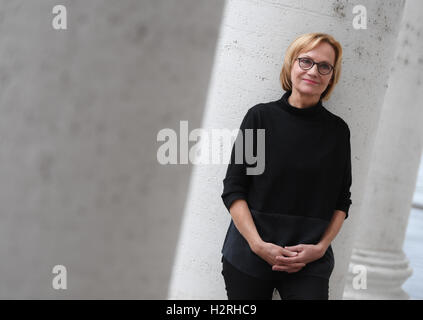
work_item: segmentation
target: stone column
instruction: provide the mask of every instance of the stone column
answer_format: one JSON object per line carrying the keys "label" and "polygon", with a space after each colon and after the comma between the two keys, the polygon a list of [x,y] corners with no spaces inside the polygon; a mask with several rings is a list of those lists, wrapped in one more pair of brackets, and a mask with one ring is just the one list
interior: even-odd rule
{"label": "stone column", "polygon": [[[161,165],[157,160],[157,133],[164,128],[175,128],[181,120],[188,120],[192,126],[200,126],[204,104],[224,2],[220,0],[211,1],[183,0],[179,1],[135,0],[110,1],[98,0],[85,1],[16,0],[0,2],[0,182],[0,299],[162,299],[166,297],[191,168],[186,165]],[[58,4],[65,5],[67,14],[67,30],[54,30],[52,24],[55,15],[51,10]],[[55,265],[64,265],[67,271],[67,290],[55,290],[52,285]]]}
{"label": "stone column", "polygon": [[[342,78],[330,101],[325,104],[329,110],[347,120],[352,133],[352,160],[353,170],[352,205],[349,219],[333,244],[336,264],[331,280],[331,298],[341,298],[352,247],[352,240],[357,222],[362,193],[362,187],[367,173],[371,149],[386,88],[389,67],[397,33],[398,21],[403,9],[404,1],[363,1],[371,18],[367,30],[355,30],[352,23],[354,17],[352,4],[345,1],[255,1],[233,0],[226,3],[207,102],[203,125],[204,129],[219,128],[237,129],[247,109],[255,104],[280,98],[282,91],[278,79],[287,46],[300,34],[319,31],[330,33],[342,43],[345,51]],[[227,165],[197,165],[193,171],[168,295],[168,299],[225,299],[226,295],[221,270],[220,252],[230,217],[220,198],[223,186],[222,182]]]}
{"label": "stone column", "polygon": [[[392,62],[388,88],[380,119],[363,203],[360,224],[354,246],[344,298],[351,299],[407,299],[408,295],[400,288],[412,272],[407,259],[402,249],[416,181],[422,147],[422,132],[421,120],[423,116],[422,100],[423,42],[423,26],[421,15],[423,3],[416,0],[407,0],[397,43],[395,58]],[[358,280],[364,273],[358,272],[361,268],[367,272],[367,288],[360,289],[360,281],[353,281],[354,276]]]}

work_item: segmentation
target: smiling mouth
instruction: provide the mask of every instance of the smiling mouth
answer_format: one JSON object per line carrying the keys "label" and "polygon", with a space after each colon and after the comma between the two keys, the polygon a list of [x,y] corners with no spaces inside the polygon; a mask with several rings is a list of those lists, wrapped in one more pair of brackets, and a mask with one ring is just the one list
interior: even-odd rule
{"label": "smiling mouth", "polygon": [[319,84],[318,83],[308,79],[302,79],[305,81],[309,83],[315,84]]}

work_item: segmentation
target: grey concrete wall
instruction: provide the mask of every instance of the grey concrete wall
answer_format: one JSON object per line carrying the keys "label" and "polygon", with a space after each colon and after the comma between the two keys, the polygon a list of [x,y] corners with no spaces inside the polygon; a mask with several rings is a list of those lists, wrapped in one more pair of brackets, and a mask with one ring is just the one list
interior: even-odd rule
{"label": "grey concrete wall", "polygon": [[[200,126],[224,0],[182,0],[174,1],[154,0],[86,1],[82,0],[42,1],[13,0],[0,2],[0,217],[0,298],[137,298],[144,299],[165,298],[191,169],[190,165],[160,166],[156,159],[158,130],[166,127],[178,129],[180,120],[188,120],[191,127]],[[59,31],[52,28],[52,6],[63,3],[68,9],[68,29]],[[67,267],[67,290],[53,290],[52,285],[52,267],[59,264]]]}

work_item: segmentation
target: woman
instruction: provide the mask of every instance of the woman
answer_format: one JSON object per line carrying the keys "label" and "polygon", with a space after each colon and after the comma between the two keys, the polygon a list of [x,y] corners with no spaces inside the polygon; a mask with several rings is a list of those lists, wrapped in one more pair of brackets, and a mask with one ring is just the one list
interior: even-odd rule
{"label": "woman", "polygon": [[[244,129],[265,129],[265,168],[262,174],[248,175],[246,168],[252,166],[245,161],[240,164],[234,161],[235,143],[224,181],[222,199],[232,218],[226,236],[222,250],[223,273],[228,299],[272,299],[274,289],[278,290],[282,299],[328,299],[329,279],[334,267],[334,259],[331,244],[348,215],[351,199],[350,187],[352,182],[349,127],[340,117],[327,110],[322,104],[322,100],[328,100],[340,76],[342,53],[341,45],[331,35],[320,33],[312,33],[299,36],[287,49],[280,78],[285,93],[279,100],[255,105],[248,110],[241,124],[239,138],[246,137]],[[253,150],[257,152],[257,134],[254,130]]]}

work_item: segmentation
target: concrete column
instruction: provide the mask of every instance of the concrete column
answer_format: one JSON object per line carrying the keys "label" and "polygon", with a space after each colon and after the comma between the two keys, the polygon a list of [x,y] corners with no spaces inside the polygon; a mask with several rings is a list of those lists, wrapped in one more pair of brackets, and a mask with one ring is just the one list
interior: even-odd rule
{"label": "concrete column", "polygon": [[[176,1],[138,0],[106,1],[102,0],[40,1],[0,1],[0,204],[0,299],[162,299],[166,297],[191,168],[187,165],[161,165],[157,160],[157,133],[164,128],[178,128],[180,120],[188,120],[193,127],[200,125],[214,54],[224,2],[220,0],[180,0]],[[52,8],[59,3],[67,7],[67,30],[54,30]],[[55,290],[52,286],[54,265],[65,265],[67,272],[67,290]]]}
{"label": "concrete column", "polygon": [[[350,271],[344,297],[350,299],[407,299],[408,297],[401,287],[412,271],[402,249],[420,162],[423,133],[421,123],[423,116],[422,100],[423,42],[423,25],[421,14],[423,10],[423,2],[415,0],[407,0],[405,7],[394,60],[391,65],[389,84],[380,119],[362,207],[362,213],[350,265]],[[359,278],[362,274],[356,265],[363,265],[367,273],[367,289],[361,289]],[[352,280],[356,277],[357,282]]]}
{"label": "concrete column", "polygon": [[[300,34],[317,31],[330,33],[341,42],[345,51],[341,80],[330,101],[324,104],[327,108],[347,121],[351,129],[353,178],[352,197],[353,203],[348,220],[333,244],[336,266],[330,282],[332,299],[342,297],[352,246],[352,241],[356,228],[362,195],[362,187],[366,177],[380,110],[386,90],[389,68],[404,1],[360,1],[366,7],[369,22],[365,30],[355,30],[352,23],[354,17],[352,4],[347,1],[324,0],[296,1],[291,0],[263,1],[232,0],[227,2],[216,52],[216,57],[203,120],[203,129],[222,128],[237,129],[247,109],[257,103],[279,99],[283,91],[278,80],[286,48]],[[193,172],[168,295],[169,299],[226,299],[226,294],[221,271],[220,252],[230,217],[220,198],[223,186],[222,182],[227,165],[197,165]],[[220,152],[216,148],[211,152]]]}

